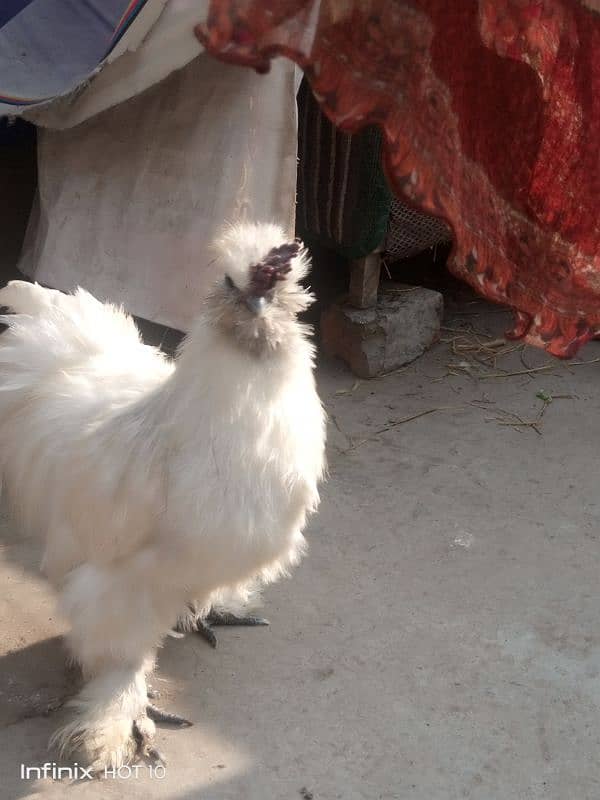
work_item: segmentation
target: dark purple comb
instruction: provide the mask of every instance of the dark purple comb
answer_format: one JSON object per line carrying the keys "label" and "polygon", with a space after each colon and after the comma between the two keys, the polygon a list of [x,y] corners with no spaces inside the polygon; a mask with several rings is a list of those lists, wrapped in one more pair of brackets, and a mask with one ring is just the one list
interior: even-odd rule
{"label": "dark purple comb", "polygon": [[255,265],[251,266],[250,293],[255,296],[263,296],[275,287],[276,282],[284,280],[286,275],[291,271],[291,262],[298,254],[302,244],[297,240],[292,243],[288,243],[272,248],[262,261]]}

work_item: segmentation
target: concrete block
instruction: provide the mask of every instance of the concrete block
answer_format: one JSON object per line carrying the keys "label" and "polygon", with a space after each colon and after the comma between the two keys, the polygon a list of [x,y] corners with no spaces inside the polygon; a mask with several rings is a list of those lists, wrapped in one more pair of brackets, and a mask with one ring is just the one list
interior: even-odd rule
{"label": "concrete block", "polygon": [[414,360],[438,339],[443,315],[443,298],[440,293],[420,287],[412,287],[396,284],[380,289],[377,306],[367,309],[354,309],[345,298],[322,313],[320,330],[322,345],[328,354],[342,358],[358,377],[371,378],[398,368]]}

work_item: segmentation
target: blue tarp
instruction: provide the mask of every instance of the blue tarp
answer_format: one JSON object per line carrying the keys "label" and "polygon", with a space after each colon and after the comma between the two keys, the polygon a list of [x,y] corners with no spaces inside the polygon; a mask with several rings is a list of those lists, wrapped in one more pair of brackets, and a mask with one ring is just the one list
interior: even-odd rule
{"label": "blue tarp", "polygon": [[0,0],[0,115],[13,113],[15,108],[42,102],[70,92],[87,79],[114,47],[145,4],[147,0]]}

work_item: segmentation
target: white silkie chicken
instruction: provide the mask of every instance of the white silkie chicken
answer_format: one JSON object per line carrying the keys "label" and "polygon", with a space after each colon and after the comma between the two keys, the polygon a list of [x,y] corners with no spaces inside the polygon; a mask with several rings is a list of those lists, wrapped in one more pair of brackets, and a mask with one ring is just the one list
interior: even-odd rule
{"label": "white silkie chicken", "polygon": [[298,560],[306,545],[301,530],[319,502],[318,485],[324,470],[325,416],[315,388],[310,332],[296,317],[313,299],[298,283],[309,268],[308,256],[298,241],[288,244],[277,226],[244,224],[230,228],[216,244],[225,275],[209,296],[174,362],[142,343],[134,321],[120,309],[99,302],[79,288],[72,296],[23,282],[13,282],[0,291],[0,304],[16,312],[1,319],[9,328],[0,337],[0,463],[4,495],[22,528],[44,538],[43,572],[59,593],[62,610],[70,622],[69,650],[81,667],[86,684],[70,705],[71,720],[54,734],[52,744],[96,769],[124,764],[138,754],[153,755],[154,707],[148,706],[146,678],[152,667],[157,644],[190,603],[203,614],[215,604],[241,600],[259,585],[276,579]]}

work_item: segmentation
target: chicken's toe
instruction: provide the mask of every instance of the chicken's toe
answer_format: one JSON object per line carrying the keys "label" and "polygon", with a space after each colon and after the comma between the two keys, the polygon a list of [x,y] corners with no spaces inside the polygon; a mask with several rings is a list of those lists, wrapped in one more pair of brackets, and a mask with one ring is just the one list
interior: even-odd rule
{"label": "chicken's toe", "polygon": [[205,619],[200,616],[198,616],[194,624],[194,630],[214,649],[217,645],[217,638],[209,623],[207,623]]}
{"label": "chicken's toe", "polygon": [[159,764],[166,765],[166,760],[160,751],[153,745],[153,726],[150,727],[146,724],[147,720],[142,719],[133,721],[132,734],[137,746],[137,754],[148,759],[154,764]]}
{"label": "chicken's toe", "polygon": [[212,626],[267,626],[270,624],[268,620],[262,617],[251,615],[244,616],[235,614],[227,611],[219,611],[212,609],[206,617],[205,622]]}
{"label": "chicken's toe", "polygon": [[149,718],[154,722],[163,723],[182,728],[185,727],[190,727],[194,724],[187,719],[179,715],[169,712],[163,710],[150,703],[146,707],[146,712]]}
{"label": "chicken's toe", "polygon": [[266,626],[270,624],[269,621],[264,618],[252,615],[242,616],[226,611],[218,611],[213,609],[204,617],[198,616],[195,622],[194,629],[211,647],[216,648],[217,644],[217,638],[212,626]]}

